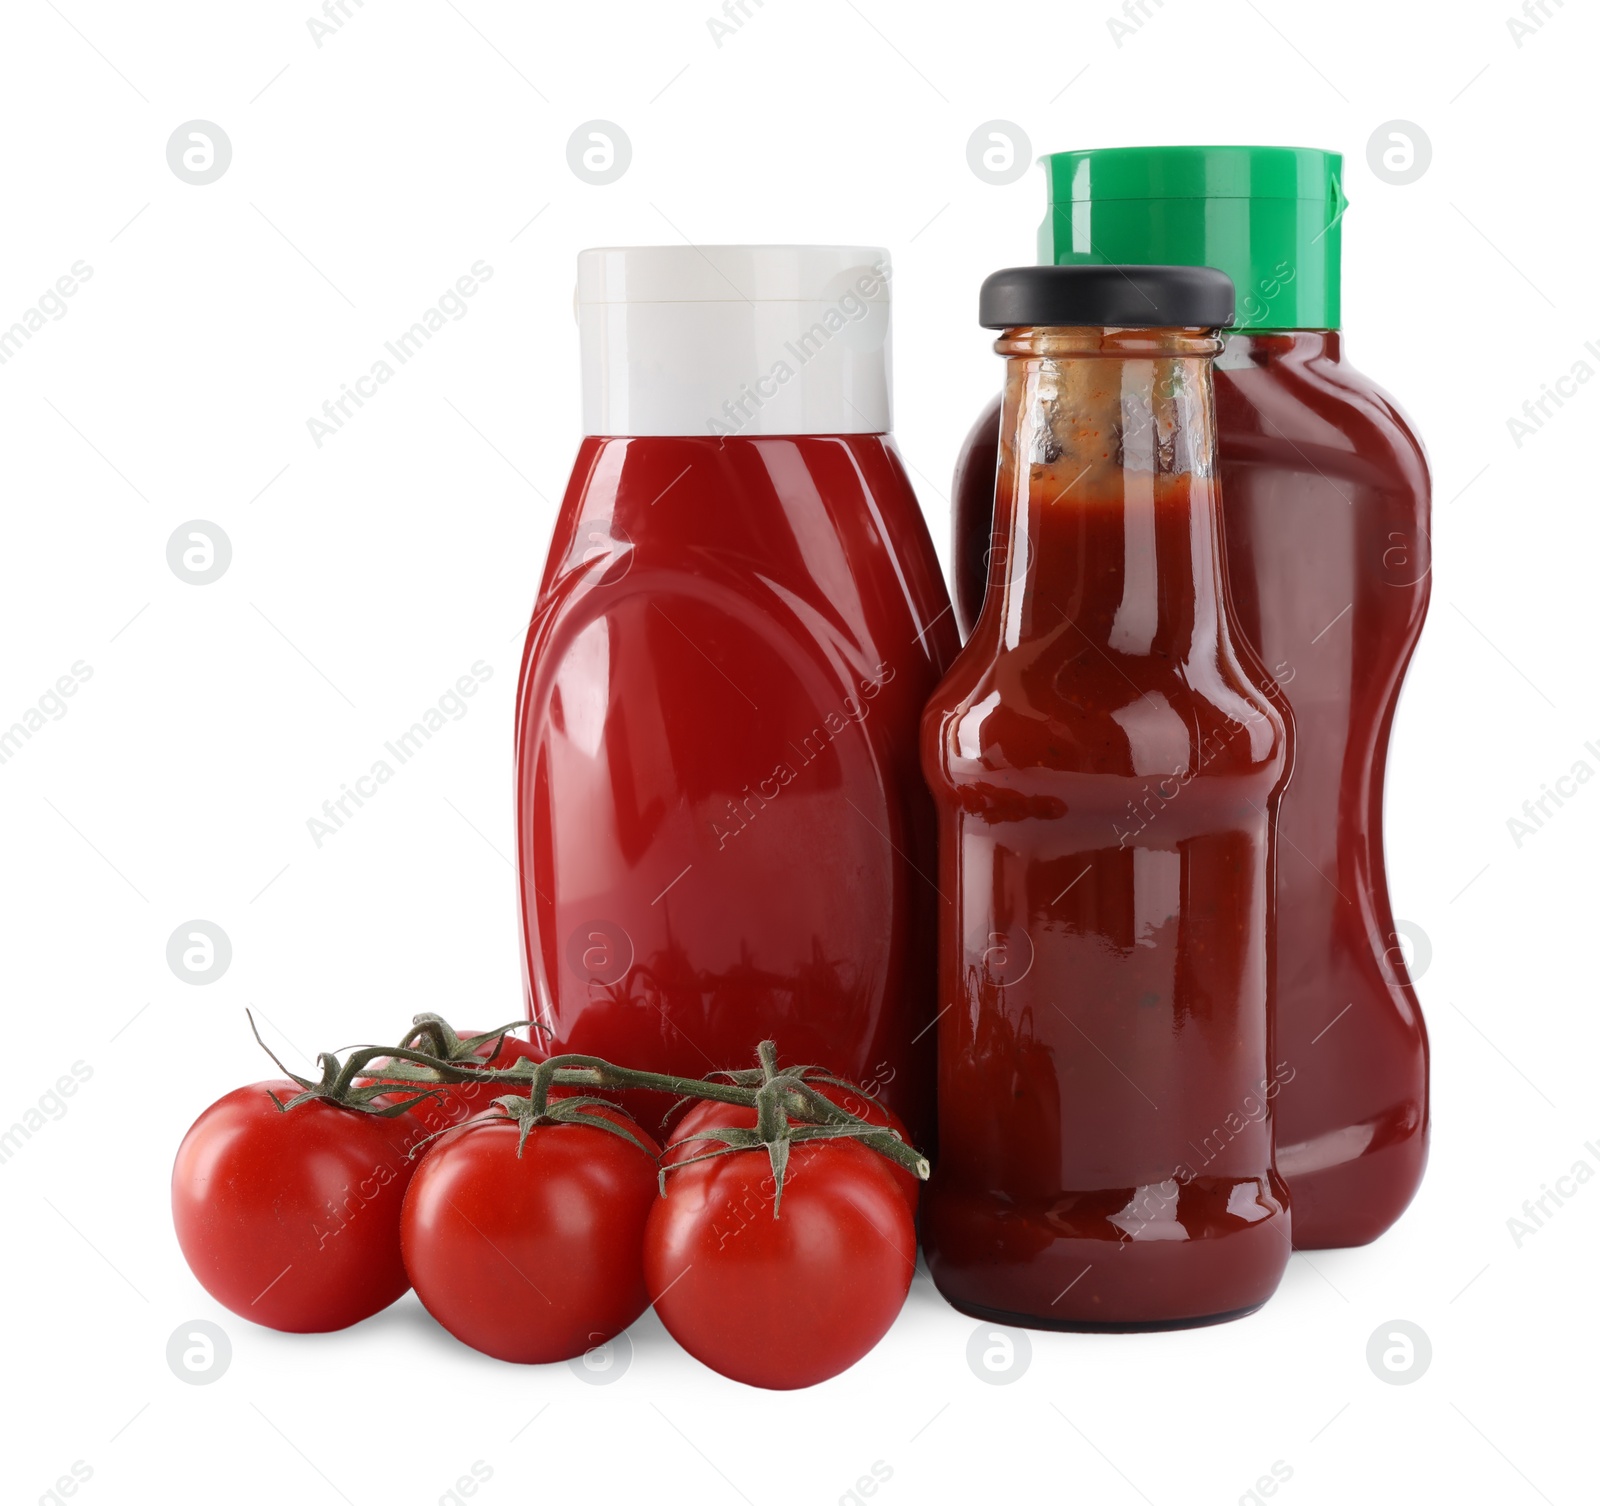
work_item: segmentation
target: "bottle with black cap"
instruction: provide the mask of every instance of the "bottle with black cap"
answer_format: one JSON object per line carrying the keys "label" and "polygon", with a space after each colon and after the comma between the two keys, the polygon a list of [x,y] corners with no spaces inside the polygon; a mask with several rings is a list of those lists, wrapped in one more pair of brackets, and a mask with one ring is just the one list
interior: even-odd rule
{"label": "bottle with black cap", "polygon": [[1190,1326],[1243,1315],[1275,1290],[1291,1252],[1288,1196],[1273,1164],[1272,1111],[1284,1077],[1271,1042],[1274,822],[1290,765],[1290,725],[1243,665],[1225,583],[1215,482],[1211,362],[1234,307],[1230,278],[1209,267],[1093,266],[1010,268],[984,282],[979,314],[1006,360],[993,554],[981,618],[923,716],[922,762],[940,813],[939,1161],[925,1201],[923,1237],[935,1283],[959,1309],[989,1320],[1048,1328],[1124,1330]]}

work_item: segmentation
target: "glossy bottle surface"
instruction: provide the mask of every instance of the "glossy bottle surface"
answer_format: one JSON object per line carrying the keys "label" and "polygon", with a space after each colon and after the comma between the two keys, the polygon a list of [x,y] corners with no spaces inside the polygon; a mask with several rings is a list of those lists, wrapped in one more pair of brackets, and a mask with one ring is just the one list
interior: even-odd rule
{"label": "glossy bottle surface", "polygon": [[992,575],[981,619],[923,718],[923,765],[939,808],[941,891],[939,1066],[940,1156],[925,1199],[924,1242],[935,1283],[957,1307],[983,1317],[1051,1328],[1178,1327],[1248,1312],[1274,1291],[1290,1254],[1288,1203],[1272,1165],[1272,1111],[1282,1085],[1269,1022],[1273,815],[1290,757],[1286,723],[1238,662],[1223,584],[1210,451],[1209,339],[1177,332],[1010,331],[999,347],[1009,355]]}
{"label": "glossy bottle surface", "polygon": [[931,1129],[935,913],[933,812],[916,765],[920,708],[956,649],[956,632],[927,529],[889,437],[854,436],[585,438],[561,509],[524,658],[518,713],[518,843],[530,1015],[550,1027],[549,1047],[692,1076],[753,1063],[757,1043],[773,1037],[785,1062],[822,1064],[870,1086],[924,1138]]}
{"label": "glossy bottle surface", "polygon": [[[1407,1207],[1423,1175],[1428,1147],[1428,1048],[1425,1028],[1392,917],[1383,854],[1383,781],[1394,706],[1426,612],[1430,585],[1429,474],[1421,445],[1392,401],[1345,360],[1337,331],[1231,334],[1215,367],[1218,461],[1229,588],[1241,633],[1294,710],[1295,768],[1281,805],[1277,892],[1276,1051],[1294,1074],[1277,1100],[1277,1165],[1292,1192],[1296,1246],[1314,1248],[1364,1244],[1386,1230]],[[957,467],[954,513],[956,607],[965,628],[983,601],[998,426],[997,404],[976,423]]]}

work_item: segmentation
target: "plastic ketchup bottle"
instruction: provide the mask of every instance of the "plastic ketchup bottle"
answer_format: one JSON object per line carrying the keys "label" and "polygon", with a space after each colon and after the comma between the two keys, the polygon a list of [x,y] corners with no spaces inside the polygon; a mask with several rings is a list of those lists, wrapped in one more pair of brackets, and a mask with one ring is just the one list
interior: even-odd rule
{"label": "plastic ketchup bottle", "polygon": [[[1295,1244],[1303,1249],[1363,1244],[1382,1234],[1407,1207],[1424,1173],[1428,1143],[1428,1036],[1391,915],[1383,848],[1383,789],[1389,734],[1404,675],[1421,630],[1430,592],[1429,473],[1422,445],[1393,401],[1346,360],[1340,326],[1341,158],[1308,148],[1224,146],[1109,149],[1060,153],[1045,159],[1051,201],[1039,242],[1041,263],[1175,263],[1222,268],[1236,283],[1238,308],[1215,367],[1218,466],[1230,593],[1243,639],[1295,713],[1295,772],[1282,801],[1277,889],[1277,1048],[1290,1075],[1277,1101],[1278,1166],[1293,1195]],[[956,608],[966,631],[984,599],[1000,415],[997,403],[977,421],[958,464],[953,498]]]}
{"label": "plastic ketchup bottle", "polygon": [[889,261],[879,249],[816,245],[593,249],[580,254],[578,295],[585,433],[555,527],[523,662],[517,728],[518,848],[529,1014],[549,1027],[546,1047],[695,1076],[754,1064],[757,1043],[773,1037],[785,1063],[817,1063],[862,1083],[924,1138],[931,1132],[936,909],[933,809],[917,765],[920,710],[958,645],[933,545],[889,432]]}
{"label": "plastic ketchup bottle", "polygon": [[1214,472],[1211,364],[1234,304],[1231,280],[1210,268],[1012,268],[985,281],[979,315],[1006,359],[992,565],[981,617],[923,718],[922,764],[938,804],[942,913],[938,1042],[939,1156],[924,1204],[923,1242],[936,1285],[958,1309],[995,1321],[1073,1330],[1181,1327],[1242,1315],[1274,1292],[1290,1256],[1288,1197],[1273,1165],[1273,1114],[1282,1082],[1270,1028],[1274,819],[1290,760],[1288,724],[1240,661],[1224,577]]}

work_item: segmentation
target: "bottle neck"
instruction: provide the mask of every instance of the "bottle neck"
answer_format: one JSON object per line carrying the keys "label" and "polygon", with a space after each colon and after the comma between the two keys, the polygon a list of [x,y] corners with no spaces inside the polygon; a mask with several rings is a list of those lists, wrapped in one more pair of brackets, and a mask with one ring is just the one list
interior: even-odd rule
{"label": "bottle neck", "polygon": [[1181,663],[1216,658],[1225,643],[1219,532],[1213,473],[1214,426],[1210,364],[1221,342],[1209,332],[1186,330],[1019,329],[1007,331],[995,348],[1007,358],[989,600],[997,615],[1001,647],[1060,637],[1064,648],[1086,646],[1110,658],[1158,656]]}

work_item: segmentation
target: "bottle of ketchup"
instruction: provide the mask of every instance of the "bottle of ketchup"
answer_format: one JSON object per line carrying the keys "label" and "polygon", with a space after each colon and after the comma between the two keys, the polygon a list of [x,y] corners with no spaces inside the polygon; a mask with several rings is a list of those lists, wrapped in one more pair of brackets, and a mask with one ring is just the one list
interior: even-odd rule
{"label": "bottle of ketchup", "polygon": [[889,258],[876,248],[816,246],[606,248],[580,254],[578,296],[585,435],[560,509],[526,646],[517,710],[518,848],[529,1014],[548,1028],[544,1046],[692,1076],[752,1065],[759,1041],[775,1038],[784,1063],[817,1063],[862,1084],[905,1119],[920,1143],[931,1135],[936,911],[934,813],[917,764],[920,710],[957,649],[956,631],[932,543],[889,431]]}
{"label": "bottle of ketchup", "polygon": [[[1239,307],[1215,366],[1218,464],[1229,584],[1242,637],[1293,710],[1297,729],[1295,771],[1282,803],[1277,891],[1277,1048],[1289,1075],[1277,1104],[1278,1166],[1293,1195],[1295,1244],[1303,1249],[1365,1244],[1390,1227],[1412,1199],[1425,1169],[1428,1141],[1428,1042],[1390,908],[1383,849],[1383,785],[1389,735],[1403,677],[1421,630],[1430,590],[1429,473],[1422,446],[1394,402],[1346,360],[1340,326],[1341,158],[1311,149],[1228,146],[1129,148],[1058,153],[1045,159],[1051,203],[1040,233],[1040,261],[1055,264],[1174,263],[1221,268],[1235,280]],[[984,598],[999,431],[998,403],[977,420],[957,467],[953,501],[955,602],[963,630],[969,630]]]}
{"label": "bottle of ketchup", "polygon": [[1273,1114],[1282,1082],[1271,1030],[1274,817],[1290,763],[1288,724],[1242,663],[1224,580],[1214,462],[1211,364],[1234,304],[1230,278],[1209,268],[1084,266],[1009,269],[984,282],[979,314],[1006,360],[991,572],[979,622],[923,717],[921,762],[938,804],[942,911],[938,1040],[939,1156],[924,1204],[923,1242],[936,1285],[957,1308],[985,1319],[1037,1327],[1122,1330],[1188,1326],[1240,1316],[1274,1291],[1291,1255],[1289,1202],[1273,1163]]}

